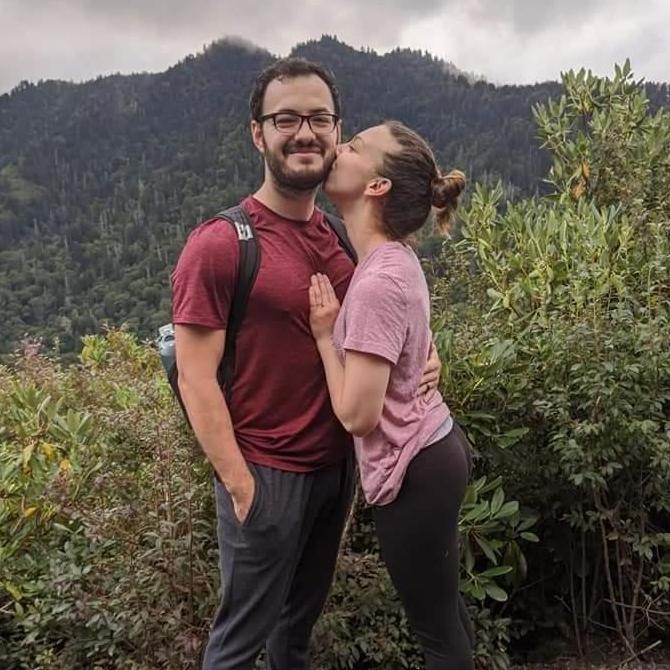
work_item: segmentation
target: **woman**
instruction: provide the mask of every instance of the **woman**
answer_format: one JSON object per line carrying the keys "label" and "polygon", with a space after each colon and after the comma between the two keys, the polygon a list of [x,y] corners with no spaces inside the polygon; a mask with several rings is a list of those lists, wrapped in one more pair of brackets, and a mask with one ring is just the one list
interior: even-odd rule
{"label": "woman", "polygon": [[365,500],[371,505],[382,556],[424,652],[427,670],[463,670],[472,668],[472,641],[468,618],[459,593],[458,515],[470,470],[469,446],[438,392],[428,401],[415,392],[431,342],[428,288],[418,259],[407,243],[408,237],[422,226],[434,206],[441,227],[447,227],[465,183],[464,174],[455,170],[441,177],[431,150],[422,138],[398,122],[389,122],[366,130],[338,148],[337,158],[325,185],[326,193],[338,208],[360,259],[341,309],[327,276],[314,274],[309,291],[311,329],[324,366],[334,412],[354,437]]}

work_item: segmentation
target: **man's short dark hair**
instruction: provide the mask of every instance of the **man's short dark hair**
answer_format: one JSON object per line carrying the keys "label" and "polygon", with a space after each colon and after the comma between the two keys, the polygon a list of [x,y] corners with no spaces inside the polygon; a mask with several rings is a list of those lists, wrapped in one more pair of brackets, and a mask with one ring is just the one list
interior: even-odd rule
{"label": "man's short dark hair", "polygon": [[264,95],[269,84],[276,79],[281,80],[304,76],[315,75],[322,79],[329,89],[333,98],[334,108],[334,113],[340,116],[341,110],[340,97],[332,73],[320,64],[301,58],[285,58],[277,61],[263,70],[258,76],[251,94],[249,103],[250,107],[251,118],[258,121],[262,114]]}

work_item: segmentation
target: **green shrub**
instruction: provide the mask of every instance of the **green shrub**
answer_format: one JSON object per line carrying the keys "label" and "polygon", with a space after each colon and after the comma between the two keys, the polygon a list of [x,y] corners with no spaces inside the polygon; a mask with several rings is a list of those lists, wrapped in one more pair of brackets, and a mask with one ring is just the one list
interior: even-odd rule
{"label": "green shrub", "polygon": [[535,110],[541,138],[555,159],[549,178],[552,194],[514,203],[502,203],[502,188],[476,188],[463,219],[462,242],[444,252],[452,275],[435,283],[446,396],[464,421],[483,458],[482,471],[502,476],[512,497],[541,514],[540,545],[528,554],[532,581],[542,585],[518,598],[519,610],[534,611],[532,620],[525,616],[525,628],[550,623],[565,631],[570,626],[580,647],[596,626],[616,630],[629,649],[636,649],[648,635],[667,634],[670,615],[668,569],[670,558],[670,111],[648,116],[643,90],[625,65],[610,82],[582,72],[564,75],[565,96]]}
{"label": "green shrub", "polygon": [[[218,599],[218,562],[211,475],[169,391],[155,351],[124,331],[111,331],[102,336],[86,337],[80,363],[63,369],[54,360],[31,352],[0,372],[0,615],[0,657],[4,667],[37,670],[65,667],[111,669],[194,668]],[[379,554],[367,509],[361,503],[340,560],[331,598],[315,632],[314,663],[323,668],[420,668],[421,658]],[[480,479],[471,485],[464,522],[470,565],[463,585],[479,598],[499,597],[522,555],[508,552],[516,543],[517,506],[503,502],[499,480],[485,487]],[[496,654],[505,660],[506,620],[496,623],[473,606],[472,615],[486,628],[477,650],[480,660]]]}
{"label": "green shrub", "polygon": [[49,668],[192,668],[217,599],[218,578],[215,525],[209,473],[186,431],[161,373],[156,353],[121,330],[106,335],[86,338],[81,364],[64,370],[51,360],[33,355],[18,361],[14,370],[4,369],[0,378],[0,424],[3,428],[0,455],[0,654],[4,667],[38,670]]}

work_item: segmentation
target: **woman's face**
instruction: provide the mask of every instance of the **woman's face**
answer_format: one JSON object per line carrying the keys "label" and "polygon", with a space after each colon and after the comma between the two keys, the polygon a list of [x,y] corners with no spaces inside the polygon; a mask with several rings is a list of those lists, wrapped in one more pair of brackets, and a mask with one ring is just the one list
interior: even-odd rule
{"label": "woman's face", "polygon": [[[324,184],[324,191],[336,205],[345,202],[385,194],[390,186],[390,182],[379,174],[385,155],[390,152],[398,151],[400,147],[387,126],[379,125],[367,129],[357,134],[348,142],[338,145],[336,152],[336,159]],[[386,182],[386,188],[379,189],[380,182]]]}

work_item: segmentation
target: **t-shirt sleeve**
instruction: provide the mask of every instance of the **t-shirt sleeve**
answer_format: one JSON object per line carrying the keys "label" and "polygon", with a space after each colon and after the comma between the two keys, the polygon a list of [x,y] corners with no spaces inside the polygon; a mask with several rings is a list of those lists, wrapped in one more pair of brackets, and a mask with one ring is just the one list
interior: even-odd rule
{"label": "t-shirt sleeve", "polygon": [[189,236],[171,276],[172,296],[172,320],[174,324],[198,325],[216,329],[226,329],[231,302],[237,277],[239,257],[238,242],[231,225],[219,219],[213,219],[197,227]]}
{"label": "t-shirt sleeve", "polygon": [[407,298],[403,287],[393,276],[382,273],[361,278],[352,289],[352,295],[348,298],[347,310],[345,314],[343,348],[347,350],[378,355],[395,365],[398,361],[407,335],[408,323]]}

